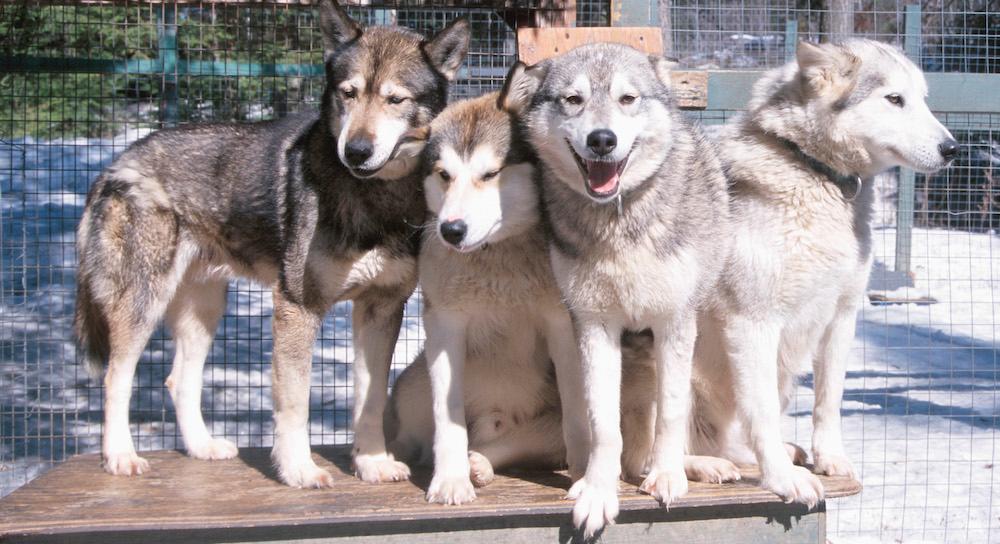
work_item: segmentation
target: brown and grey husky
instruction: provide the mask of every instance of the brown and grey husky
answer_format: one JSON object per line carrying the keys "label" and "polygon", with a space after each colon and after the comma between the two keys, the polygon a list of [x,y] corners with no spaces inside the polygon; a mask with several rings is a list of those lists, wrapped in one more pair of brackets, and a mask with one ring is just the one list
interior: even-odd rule
{"label": "brown and grey husky", "polygon": [[78,232],[79,275],[75,328],[90,362],[98,368],[107,363],[103,457],[107,472],[132,476],[148,470],[148,463],[136,454],[129,429],[129,401],[135,366],[153,329],[164,318],[177,345],[168,385],[188,454],[201,459],[231,458],[237,453],[234,443],[210,436],[199,410],[203,365],[226,300],[227,281],[242,276],[273,287],[273,383],[275,439],[272,455],[282,481],[293,486],[330,487],[333,478],[311,460],[308,427],[310,367],[315,336],[325,313],[336,301],[353,300],[355,468],[360,479],[372,482],[406,479],[409,469],[386,452],[382,426],[390,359],[401,324],[403,305],[415,287],[419,228],[427,213],[415,160],[404,135],[413,128],[424,126],[445,107],[448,81],[456,74],[469,45],[469,30],[465,20],[456,20],[430,41],[403,28],[360,28],[333,0],[318,2],[327,82],[320,111],[264,123],[203,125],[158,132],[134,144],[100,175],[90,192]]}

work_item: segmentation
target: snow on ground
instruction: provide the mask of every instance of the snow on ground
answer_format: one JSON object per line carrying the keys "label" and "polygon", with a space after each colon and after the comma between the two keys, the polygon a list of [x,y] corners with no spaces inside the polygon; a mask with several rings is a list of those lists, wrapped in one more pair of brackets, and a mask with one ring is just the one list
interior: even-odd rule
{"label": "snow on ground", "polygon": [[[865,306],[859,317],[843,405],[845,444],[865,487],[859,496],[829,502],[828,529],[832,543],[893,542],[1000,542],[1000,477],[994,467],[1000,450],[997,347],[1000,307],[1000,241],[994,234],[918,229],[913,232],[913,268],[916,286],[897,295],[931,295],[940,302],[930,305]],[[136,129],[114,139],[0,142],[0,443],[0,496],[5,495],[68,455],[99,450],[101,390],[78,363],[70,334],[75,265],[74,232],[89,184],[113,156],[147,131]],[[213,432],[236,440],[241,447],[271,445],[269,377],[271,295],[259,286],[236,281],[205,372],[204,410]],[[349,442],[350,306],[342,303],[328,316],[314,352],[311,428],[314,443]],[[180,445],[171,405],[162,384],[169,372],[172,344],[162,331],[155,334],[139,366],[132,416],[139,449],[174,448]],[[785,435],[808,449],[811,427],[812,380],[806,374],[785,421]],[[398,372],[420,348],[419,299],[409,303],[394,366]],[[874,249],[878,261],[890,270],[894,263],[895,230],[876,230]]]}

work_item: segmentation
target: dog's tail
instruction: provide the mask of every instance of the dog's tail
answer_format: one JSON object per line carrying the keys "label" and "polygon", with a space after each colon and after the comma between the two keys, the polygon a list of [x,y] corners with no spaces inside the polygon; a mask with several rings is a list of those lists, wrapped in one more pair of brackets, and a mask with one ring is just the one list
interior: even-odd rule
{"label": "dog's tail", "polygon": [[162,304],[161,298],[169,289],[170,273],[176,262],[179,222],[161,185],[153,178],[140,172],[135,159],[125,160],[124,165],[114,164],[97,179],[88,196],[83,215],[77,230],[77,252],[78,262],[74,325],[75,335],[92,376],[98,377],[109,362],[116,340],[112,335],[122,335],[121,340],[135,340],[128,337],[133,332],[148,329],[151,322],[159,317],[149,313]]}
{"label": "dog's tail", "polygon": [[74,317],[74,332],[79,348],[83,354],[90,375],[95,378],[100,376],[107,364],[110,353],[109,328],[107,318],[94,296],[91,281],[96,270],[92,270],[93,259],[87,257],[93,250],[93,242],[89,239],[92,218],[89,207],[84,212],[77,233],[77,249],[79,265],[77,272],[77,286]]}

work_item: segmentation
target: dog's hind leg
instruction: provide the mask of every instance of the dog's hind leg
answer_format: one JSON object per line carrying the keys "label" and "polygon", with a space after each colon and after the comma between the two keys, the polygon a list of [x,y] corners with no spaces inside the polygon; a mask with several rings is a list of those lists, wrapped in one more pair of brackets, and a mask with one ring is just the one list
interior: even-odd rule
{"label": "dog's hind leg", "polygon": [[824,489],[819,480],[807,470],[793,465],[786,451],[780,435],[781,401],[779,397],[778,354],[781,327],[778,319],[756,316],[736,315],[730,317],[724,327],[724,334],[729,360],[733,362],[734,388],[737,410],[741,417],[749,443],[755,454],[761,470],[761,486],[777,494],[785,501],[804,504],[811,508],[823,499]]}
{"label": "dog's hind leg", "polygon": [[129,427],[129,405],[135,369],[147,341],[161,318],[179,280],[189,261],[190,255],[178,242],[178,224],[175,216],[159,200],[135,197],[129,185],[107,186],[100,180],[84,220],[90,222],[79,230],[86,237],[81,243],[80,266],[81,284],[87,286],[79,292],[85,299],[77,302],[86,306],[89,318],[100,318],[101,326],[94,330],[106,331],[108,369],[104,379],[105,389],[102,452],[105,470],[113,474],[134,475],[148,470],[149,464],[136,454]]}
{"label": "dog's hind leg", "polygon": [[410,473],[409,469],[404,463],[397,461],[387,451],[383,427],[383,418],[388,396],[388,378],[393,351],[400,331],[404,306],[409,294],[409,290],[389,291],[375,289],[354,300],[352,317],[355,357],[352,367],[355,379],[353,424],[355,435],[353,457],[357,476],[364,481],[371,483],[408,480]]}
{"label": "dog's hind leg", "polygon": [[308,426],[310,385],[313,347],[326,308],[307,307],[289,300],[284,294],[279,285],[273,289],[274,311],[272,321],[274,347],[272,358],[272,390],[274,406],[275,434],[272,455],[280,480],[293,487],[332,487],[333,479],[329,472],[318,467],[312,459]]}
{"label": "dog's hind leg", "polygon": [[148,319],[138,323],[133,322],[127,317],[118,320],[112,315],[109,325],[111,347],[108,368],[104,378],[104,429],[102,441],[102,455],[106,472],[117,475],[138,475],[149,470],[148,462],[137,455],[130,431],[129,420],[129,408],[133,379],[138,361],[146,344],[156,325],[157,319]]}
{"label": "dog's hind leg", "polygon": [[627,481],[641,478],[646,471],[654,442],[656,411],[656,374],[653,361],[644,361],[649,364],[639,364],[635,361],[628,361],[623,348],[622,396],[621,401],[621,425],[623,440],[622,469],[622,478]]}
{"label": "dog's hind leg", "polygon": [[688,492],[688,482],[684,469],[684,454],[688,444],[688,429],[691,405],[691,389],[692,361],[697,334],[696,317],[693,312],[680,312],[654,329],[654,352],[657,362],[656,374],[657,380],[656,429],[648,474],[639,490],[651,495],[666,507]]}
{"label": "dog's hind leg", "polygon": [[549,409],[541,413],[538,417],[514,426],[509,431],[487,442],[480,444],[471,444],[469,454],[471,480],[476,487],[481,487],[491,482],[494,476],[494,471],[509,467],[556,468],[565,464],[566,450],[561,435],[561,418],[555,410]]}
{"label": "dog's hind leg", "polygon": [[172,371],[165,381],[176,408],[178,422],[188,455],[198,459],[226,459],[234,457],[238,454],[236,445],[227,440],[211,436],[204,423],[201,410],[201,401],[203,368],[218,322],[225,308],[227,281],[219,278],[207,279],[198,277],[201,271],[192,266],[167,310],[166,319],[175,341],[175,356]]}

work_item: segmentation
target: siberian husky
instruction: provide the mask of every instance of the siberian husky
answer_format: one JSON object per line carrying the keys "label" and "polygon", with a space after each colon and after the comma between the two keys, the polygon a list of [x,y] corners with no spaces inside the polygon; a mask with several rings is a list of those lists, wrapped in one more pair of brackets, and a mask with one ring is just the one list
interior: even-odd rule
{"label": "siberian husky", "polygon": [[655,437],[641,489],[667,505],[688,491],[684,465],[691,398],[691,371],[697,316],[721,271],[729,232],[729,202],[725,175],[713,149],[700,132],[673,106],[669,88],[669,62],[620,45],[596,44],[580,47],[531,67],[516,65],[508,77],[506,107],[516,112],[539,159],[542,214],[550,242],[550,257],[556,279],[571,314],[581,353],[582,384],[590,428],[588,447],[566,444],[571,474],[586,471],[568,493],[575,501],[574,522],[588,537],[614,519],[618,512],[617,484],[623,443],[619,418],[622,331],[651,329],[657,381]]}
{"label": "siberian husky", "polygon": [[896,48],[869,40],[851,40],[840,45],[799,43],[796,60],[763,76],[754,88],[748,111],[721,130],[718,147],[732,181],[734,244],[711,307],[701,315],[695,361],[695,451],[761,465],[763,487],[788,500],[812,506],[823,498],[823,486],[806,468],[794,466],[780,437],[780,414],[793,393],[797,375],[810,364],[815,375],[812,449],[815,473],[853,477],[854,471],[842,444],[840,414],[846,364],[872,262],[870,219],[873,195],[872,176],[898,165],[927,173],[943,168],[959,153],[959,145],[926,105],[927,86],[921,71]]}
{"label": "siberian husky", "polygon": [[79,269],[75,329],[93,367],[108,366],[105,382],[105,422],[102,449],[105,469],[112,474],[139,475],[150,468],[136,453],[129,429],[128,412],[133,375],[144,346],[159,321],[165,318],[176,342],[174,365],[167,382],[188,454],[199,459],[225,459],[238,454],[234,443],[209,436],[200,411],[203,365],[226,300],[227,281],[243,276],[273,287],[273,381],[275,441],[272,455],[281,481],[293,486],[322,487],[333,485],[331,476],[311,459],[308,426],[310,369],[315,335],[326,312],[336,301],[353,300],[355,362],[354,461],[358,476],[368,482],[406,479],[409,469],[386,452],[382,427],[390,359],[401,323],[403,304],[416,286],[419,228],[427,214],[419,175],[403,134],[430,121],[446,104],[447,85],[464,58],[470,40],[468,23],[458,19],[429,41],[404,28],[360,28],[333,0],[318,2],[327,80],[321,111],[258,124],[215,124],[160,131],[134,144],[100,175],[90,192],[78,231]]}

